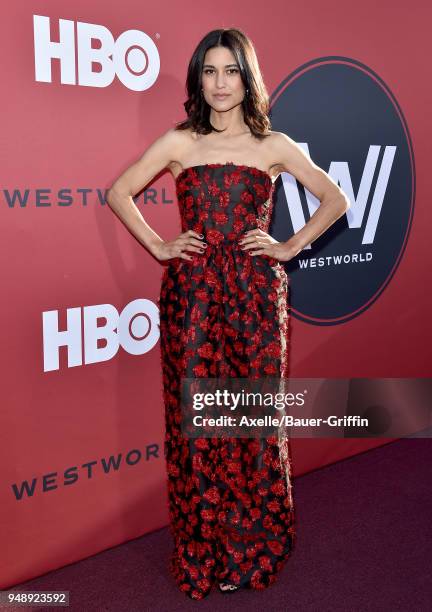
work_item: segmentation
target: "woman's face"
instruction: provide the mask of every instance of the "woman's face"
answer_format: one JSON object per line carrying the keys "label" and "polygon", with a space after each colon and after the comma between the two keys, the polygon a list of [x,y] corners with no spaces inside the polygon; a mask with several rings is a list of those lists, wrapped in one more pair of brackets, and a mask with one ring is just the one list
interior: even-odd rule
{"label": "woman's face", "polygon": [[242,102],[245,94],[245,88],[242,81],[239,67],[231,51],[225,47],[214,47],[206,52],[203,65],[202,82],[203,94],[206,101],[215,111],[227,111]]}

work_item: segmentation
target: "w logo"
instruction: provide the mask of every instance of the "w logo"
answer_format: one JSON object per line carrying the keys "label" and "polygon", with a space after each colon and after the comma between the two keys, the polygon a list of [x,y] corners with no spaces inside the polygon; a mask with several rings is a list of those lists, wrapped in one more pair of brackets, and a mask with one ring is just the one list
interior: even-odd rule
{"label": "w logo", "polygon": [[[373,145],[369,147],[359,188],[355,194],[348,162],[332,162],[327,172],[335,182],[339,184],[349,198],[351,205],[346,214],[349,228],[363,228],[362,244],[372,244],[375,236],[396,150],[396,146],[386,146],[380,166],[378,169],[378,160],[381,147]],[[295,179],[290,175],[284,174],[282,178],[287,201],[291,214],[294,231],[296,232],[304,226],[307,220],[304,215]],[[308,212],[308,217],[312,216],[319,206],[319,202],[315,196],[305,189]],[[379,173],[373,194],[371,193],[374,176]],[[308,145],[298,143],[309,156]],[[369,199],[371,203],[367,218],[365,213]],[[306,248],[311,248],[308,244]]]}
{"label": "w logo", "polygon": [[[376,300],[390,281],[396,270],[406,245],[411,225],[414,207],[415,185],[414,157],[407,126],[397,101],[379,77],[364,65],[346,58],[332,57],[314,61],[300,68],[283,82],[272,96],[272,126],[274,130],[284,132],[296,141],[317,165],[325,170],[347,195],[351,204],[345,215],[311,245],[307,245],[297,257],[285,265],[290,278],[290,303],[293,316],[314,324],[331,325],[344,322],[360,314]],[[321,202],[287,173],[283,173],[278,184],[274,222],[271,232],[277,240],[285,240],[302,229],[316,211]]]}

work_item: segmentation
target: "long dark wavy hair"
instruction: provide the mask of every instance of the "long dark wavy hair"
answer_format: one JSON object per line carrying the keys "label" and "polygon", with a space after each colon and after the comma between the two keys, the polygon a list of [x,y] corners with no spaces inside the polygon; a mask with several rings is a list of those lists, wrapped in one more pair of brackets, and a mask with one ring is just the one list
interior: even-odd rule
{"label": "long dark wavy hair", "polygon": [[236,28],[224,28],[211,31],[202,38],[195,50],[189,63],[186,83],[187,99],[184,105],[187,115],[187,119],[176,124],[175,129],[182,130],[190,128],[194,131],[201,134],[208,134],[213,131],[220,132],[225,131],[216,129],[210,122],[210,107],[205,100],[202,94],[202,74],[205,55],[209,49],[220,46],[230,49],[239,65],[240,72],[243,83],[247,92],[242,102],[244,120],[255,137],[261,140],[269,135],[271,127],[269,115],[269,96],[261,74],[255,50],[251,41],[244,32]]}

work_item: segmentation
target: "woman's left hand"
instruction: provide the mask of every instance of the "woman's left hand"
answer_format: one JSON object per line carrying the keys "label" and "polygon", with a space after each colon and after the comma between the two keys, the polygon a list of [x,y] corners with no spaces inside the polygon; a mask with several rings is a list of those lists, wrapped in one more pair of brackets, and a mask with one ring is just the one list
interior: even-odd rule
{"label": "woman's left hand", "polygon": [[297,250],[291,242],[279,242],[267,233],[258,228],[245,232],[244,236],[239,242],[243,251],[250,250],[250,256],[263,254],[275,259],[286,262],[296,256],[301,249]]}

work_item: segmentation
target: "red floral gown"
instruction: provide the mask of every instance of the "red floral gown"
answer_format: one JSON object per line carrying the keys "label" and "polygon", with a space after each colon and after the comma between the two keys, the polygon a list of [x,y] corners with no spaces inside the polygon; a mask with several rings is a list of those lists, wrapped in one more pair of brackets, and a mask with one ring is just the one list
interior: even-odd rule
{"label": "red floral gown", "polygon": [[175,180],[183,232],[190,229],[202,234],[208,246],[203,254],[189,252],[194,260],[170,259],[163,275],[159,302],[163,385],[166,426],[164,449],[166,462],[170,526],[175,548],[168,565],[181,591],[193,599],[204,599],[217,580],[261,591],[276,581],[276,575],[292,552],[295,537],[289,440],[287,435],[267,438],[190,438],[182,436],[180,403],[181,377],[288,377],[288,277],[280,262],[266,255],[253,255],[241,250],[240,239],[247,230],[258,228],[268,232],[273,204],[272,198],[274,185],[268,173],[254,167],[229,163],[214,163],[185,168]]}

